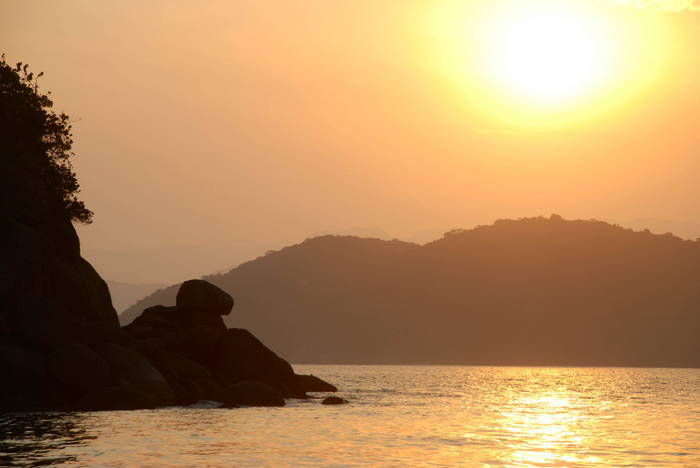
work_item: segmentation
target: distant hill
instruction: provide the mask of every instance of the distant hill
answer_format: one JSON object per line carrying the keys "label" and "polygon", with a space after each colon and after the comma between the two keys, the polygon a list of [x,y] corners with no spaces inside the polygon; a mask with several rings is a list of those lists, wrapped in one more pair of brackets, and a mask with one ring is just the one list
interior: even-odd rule
{"label": "distant hill", "polygon": [[618,223],[636,230],[643,230],[647,229],[654,233],[665,234],[663,233],[671,232],[675,235],[681,238],[695,240],[700,238],[700,223],[653,218],[640,218]]}
{"label": "distant hill", "polygon": [[113,305],[117,312],[120,313],[130,306],[134,305],[139,300],[161,288],[163,288],[167,285],[159,284],[133,284],[107,280],[107,284],[110,292]]}
{"label": "distant hill", "polygon": [[[569,221],[555,216],[498,221],[493,225],[449,232],[440,239],[422,246],[405,242],[333,236],[316,237],[247,262],[229,272],[206,278],[234,295],[236,303],[227,325],[247,328],[294,363],[424,363],[441,364],[643,366],[700,367],[700,242],[626,229],[598,221]],[[123,317],[127,323],[144,308],[156,304],[173,304],[177,286],[160,290],[127,310]]]}

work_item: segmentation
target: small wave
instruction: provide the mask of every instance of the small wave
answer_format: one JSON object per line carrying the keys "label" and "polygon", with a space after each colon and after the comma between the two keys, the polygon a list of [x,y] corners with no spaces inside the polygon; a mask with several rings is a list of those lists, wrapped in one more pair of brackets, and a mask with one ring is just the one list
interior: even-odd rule
{"label": "small wave", "polygon": [[187,408],[196,409],[206,409],[222,407],[223,403],[215,401],[209,400],[201,400],[191,405],[187,406]]}

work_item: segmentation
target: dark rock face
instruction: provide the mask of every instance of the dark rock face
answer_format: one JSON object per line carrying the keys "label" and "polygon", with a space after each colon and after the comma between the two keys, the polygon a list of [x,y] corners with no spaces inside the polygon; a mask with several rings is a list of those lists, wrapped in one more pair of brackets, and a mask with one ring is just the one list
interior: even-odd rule
{"label": "dark rock face", "polygon": [[[3,370],[3,390],[0,394],[0,410],[24,410],[61,407],[69,396],[74,395],[77,387],[86,391],[90,385],[78,382],[83,380],[103,383],[104,369],[90,353],[90,347],[102,341],[119,339],[120,330],[107,285],[87,261],[81,257],[79,239],[69,219],[49,203],[46,186],[40,174],[29,168],[9,165],[2,174],[0,188],[0,360]],[[77,359],[82,369],[70,369],[70,357]]]}
{"label": "dark rock face", "polygon": [[151,406],[166,406],[174,403],[174,398],[172,390],[164,376],[151,363],[148,359],[135,350],[110,343],[104,343],[97,348],[98,353],[110,364],[114,378],[125,387],[142,393]]}
{"label": "dark rock face", "polygon": [[107,285],[86,260],[80,256],[80,243],[72,224],[61,208],[52,203],[46,181],[31,163],[33,156],[15,157],[3,154],[4,167],[0,187],[0,334],[47,348],[88,337],[91,328],[118,329],[117,315],[112,305]]}
{"label": "dark rock face", "polygon": [[324,405],[337,405],[346,404],[349,402],[348,401],[342,398],[335,396],[330,396],[326,398],[322,401],[323,406]]}
{"label": "dark rock face", "polygon": [[174,402],[178,404],[191,404],[204,399],[219,401],[222,388],[207,369],[195,361],[174,352],[150,345],[144,345],[142,348],[144,353],[164,376],[173,392]]}
{"label": "dark rock face", "polygon": [[86,346],[81,344],[74,343],[62,347],[48,355],[48,367],[51,374],[68,389],[79,392],[92,390],[110,383],[110,366],[104,358]]}
{"label": "dark rock face", "polygon": [[37,409],[41,407],[40,402],[45,401],[50,398],[46,393],[49,381],[47,369],[46,357],[42,353],[7,339],[0,339],[0,363],[2,387],[0,394],[0,411],[25,410]]}
{"label": "dark rock face", "polygon": [[279,384],[293,386],[294,382],[294,372],[290,364],[279,357],[272,351],[264,345],[247,330],[239,329],[229,329],[220,336],[217,346],[218,350],[215,366],[215,373],[220,380],[227,384],[242,380],[257,380],[274,385]]}
{"label": "dark rock face", "polygon": [[78,341],[89,342],[95,337],[95,333],[102,335],[118,331],[118,321],[106,284],[86,261],[80,257],[77,234],[68,220],[56,220],[48,225],[28,225],[15,218],[5,217],[0,213],[0,334],[45,350],[55,349],[65,343]]}

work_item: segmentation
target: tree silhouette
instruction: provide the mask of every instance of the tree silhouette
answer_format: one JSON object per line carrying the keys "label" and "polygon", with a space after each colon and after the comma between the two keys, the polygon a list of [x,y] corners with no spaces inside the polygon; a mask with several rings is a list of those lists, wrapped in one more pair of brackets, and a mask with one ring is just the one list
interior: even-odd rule
{"label": "tree silhouette", "polygon": [[[3,54],[0,58],[0,164],[7,169],[21,166],[40,174],[57,209],[73,220],[85,223],[91,223],[93,214],[77,196],[80,188],[69,159],[75,154],[71,151],[73,143],[70,120],[67,114],[53,111],[53,103],[48,94],[39,93],[38,80],[44,73],[36,75],[29,71],[29,66],[20,62],[13,66],[7,63]],[[6,174],[12,173],[8,169]]]}

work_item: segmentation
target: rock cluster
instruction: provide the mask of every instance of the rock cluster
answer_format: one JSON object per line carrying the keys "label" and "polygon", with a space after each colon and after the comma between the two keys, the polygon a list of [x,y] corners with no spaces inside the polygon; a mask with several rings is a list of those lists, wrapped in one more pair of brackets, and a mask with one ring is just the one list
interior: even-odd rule
{"label": "rock cluster", "polygon": [[247,406],[283,406],[286,398],[307,398],[306,392],[320,392],[337,391],[335,387],[314,376],[295,374],[290,364],[278,356],[245,329],[226,329],[221,316],[231,313],[233,299],[225,292],[204,280],[192,280],[183,283],[174,307],[159,306],[148,308],[131,324],[104,337],[94,340],[80,340],[63,343],[46,352],[0,342],[0,356],[10,373],[9,383],[25,382],[19,387],[50,388],[50,394],[26,394],[24,400],[17,400],[18,392],[14,392],[14,400],[0,398],[4,410],[31,409],[105,410],[149,408],[172,405],[187,405],[202,400],[219,401],[226,407]]}
{"label": "rock cluster", "polygon": [[202,280],[192,280],[182,284],[174,307],[156,306],[147,309],[124,329],[133,340],[132,346],[151,361],[168,385],[173,395],[155,390],[151,393],[165,399],[158,402],[164,404],[167,398],[177,405],[190,404],[200,400],[220,401],[226,406],[284,406],[284,398],[306,398],[306,391],[337,391],[335,387],[315,377],[295,374],[290,364],[275,354],[248,331],[243,329],[227,329],[221,317],[230,313],[234,303],[230,295],[212,284]]}

